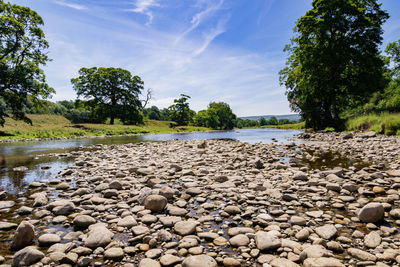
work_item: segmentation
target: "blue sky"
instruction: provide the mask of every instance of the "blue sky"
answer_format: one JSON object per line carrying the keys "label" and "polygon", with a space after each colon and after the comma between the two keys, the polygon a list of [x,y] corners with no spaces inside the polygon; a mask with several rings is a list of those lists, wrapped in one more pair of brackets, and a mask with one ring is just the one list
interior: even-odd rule
{"label": "blue sky", "polygon": [[[289,114],[290,110],[285,94],[285,88],[279,85],[278,76],[279,70],[284,67],[286,55],[282,51],[292,36],[292,30],[297,19],[311,7],[311,0],[112,0],[13,0],[12,3],[27,6],[38,12],[45,21],[44,31],[50,44],[49,55],[53,60],[44,68],[49,84],[58,92],[52,97],[53,101],[77,98],[71,86],[70,79],[77,76],[78,70],[82,67],[121,67],[142,78],[146,88],[152,88],[154,95],[150,105],[156,105],[162,108],[167,107],[182,93],[191,95],[190,107],[197,111],[205,109],[210,101],[223,101],[228,103],[236,114],[240,116],[275,114]],[[385,25],[384,44],[400,39],[400,0],[382,0],[383,8],[389,12],[391,17]]]}

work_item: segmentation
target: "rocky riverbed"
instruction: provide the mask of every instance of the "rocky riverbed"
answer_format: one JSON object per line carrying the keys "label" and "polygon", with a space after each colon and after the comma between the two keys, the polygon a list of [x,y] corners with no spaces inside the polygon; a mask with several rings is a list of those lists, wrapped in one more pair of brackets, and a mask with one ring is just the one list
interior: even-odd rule
{"label": "rocky riverbed", "polygon": [[10,215],[0,223],[2,263],[17,266],[182,266],[186,267],[235,266],[400,266],[400,157],[400,139],[396,137],[378,136],[372,133],[364,134],[307,134],[302,137],[315,142],[282,145],[274,144],[252,144],[219,140],[195,141],[175,141],[129,144],[116,146],[98,146],[98,150],[74,152],[75,164],[60,173],[56,180],[36,182],[30,185],[29,194],[25,197],[0,201],[0,213]]}

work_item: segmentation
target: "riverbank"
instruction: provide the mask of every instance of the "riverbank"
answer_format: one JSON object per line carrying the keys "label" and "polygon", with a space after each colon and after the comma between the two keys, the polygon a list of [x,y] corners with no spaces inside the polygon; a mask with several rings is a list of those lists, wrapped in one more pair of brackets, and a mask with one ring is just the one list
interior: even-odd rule
{"label": "riverbank", "polygon": [[368,134],[328,133],[306,133],[303,138],[318,142],[290,143],[285,145],[267,144],[250,144],[232,141],[213,140],[201,141],[174,141],[105,146],[97,146],[98,150],[89,152],[79,151],[67,156],[75,156],[75,164],[60,173],[55,180],[32,183],[29,196],[1,202],[1,214],[8,214],[1,224],[3,247],[17,246],[15,251],[3,250],[4,262],[11,263],[13,255],[16,266],[22,257],[30,263],[39,261],[43,264],[65,264],[83,266],[91,264],[123,266],[174,266],[179,263],[185,266],[293,266],[393,266],[400,262],[400,236],[398,230],[400,215],[400,138]]}
{"label": "riverbank", "polygon": [[347,120],[346,127],[348,131],[373,131],[384,134],[389,135],[400,135],[400,114],[370,114],[372,115],[361,116]]}
{"label": "riverbank", "polygon": [[157,121],[149,120],[143,125],[127,125],[117,124],[113,125],[105,124],[72,124],[64,117],[56,115],[27,115],[32,120],[33,124],[32,126],[21,121],[15,121],[11,119],[7,119],[5,125],[0,132],[0,142],[5,141],[5,142],[27,140],[46,140],[53,139],[76,138],[88,137],[105,136],[131,135],[153,133],[169,133],[192,132],[211,131],[212,129],[203,127],[189,126],[183,126],[171,128],[170,125],[171,122],[165,121]]}

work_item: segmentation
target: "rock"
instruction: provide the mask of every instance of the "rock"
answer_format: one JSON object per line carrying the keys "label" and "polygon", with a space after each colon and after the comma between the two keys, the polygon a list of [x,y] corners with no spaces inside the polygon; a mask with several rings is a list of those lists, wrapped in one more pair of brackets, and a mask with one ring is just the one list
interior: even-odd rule
{"label": "rock", "polygon": [[301,230],[297,233],[296,233],[295,237],[300,241],[304,241],[307,240],[310,234],[309,230],[305,228],[304,228]]}
{"label": "rock", "polygon": [[27,246],[31,243],[33,239],[35,234],[34,227],[32,224],[26,221],[22,221],[19,225],[11,243],[10,249],[13,250],[18,250],[23,248]]}
{"label": "rock", "polygon": [[289,222],[293,225],[297,225],[304,226],[306,225],[306,221],[303,217],[297,216],[293,216],[291,217]]}
{"label": "rock", "polygon": [[138,199],[138,203],[141,205],[142,205],[148,196],[151,195],[152,191],[152,189],[148,187],[145,187],[141,189],[139,193]]}
{"label": "rock", "polygon": [[315,228],[315,232],[322,238],[329,240],[336,236],[337,234],[337,230],[335,226],[330,224],[328,224],[323,226]]}
{"label": "rock", "polygon": [[332,258],[323,257],[319,258],[309,258],[304,261],[303,266],[306,267],[345,267],[345,265],[341,263],[338,259]]}
{"label": "rock", "polygon": [[211,257],[206,255],[198,255],[194,256],[190,256],[185,259],[182,264],[183,267],[216,267],[218,266],[216,261]]}
{"label": "rock", "polygon": [[329,254],[328,252],[323,246],[319,245],[313,245],[306,247],[302,252],[300,256],[306,258],[318,258],[326,256],[330,255]]}
{"label": "rock", "polygon": [[400,219],[400,209],[392,209],[389,214],[390,214],[391,217],[395,219]]}
{"label": "rock", "polygon": [[158,212],[163,210],[166,207],[167,203],[167,198],[163,197],[165,196],[157,195],[150,195],[148,196],[147,196],[144,202],[144,204],[145,208],[150,210],[154,212]]}
{"label": "rock", "polygon": [[367,247],[371,248],[375,248],[380,245],[380,244],[382,240],[381,235],[380,237],[379,233],[374,231],[375,232],[371,232],[364,237],[364,245]]}
{"label": "rock", "polygon": [[124,252],[122,248],[118,247],[113,247],[106,250],[105,250],[104,254],[104,258],[116,261],[121,260],[124,256]]}
{"label": "rock", "polygon": [[169,200],[170,199],[172,199],[174,197],[175,191],[171,188],[167,186],[162,187],[159,191],[159,194]]}
{"label": "rock", "polygon": [[383,219],[384,213],[384,208],[382,204],[377,202],[372,202],[367,204],[359,211],[358,218],[363,222],[370,223],[374,223],[379,221]]}
{"label": "rock", "polygon": [[241,212],[240,208],[238,206],[230,205],[231,206],[227,206],[224,210],[226,212],[231,215],[240,214]]}
{"label": "rock", "polygon": [[54,234],[43,234],[38,238],[39,244],[39,246],[43,246],[47,247],[52,245],[61,241],[61,239],[58,235]]}
{"label": "rock", "polygon": [[308,181],[308,177],[306,173],[302,172],[298,172],[293,176],[293,180]]}
{"label": "rock", "polygon": [[20,166],[18,167],[14,167],[13,170],[15,172],[24,172],[28,171],[28,168],[24,166]]}
{"label": "rock", "polygon": [[130,228],[137,225],[137,221],[135,220],[133,216],[129,215],[130,216],[127,216],[123,218],[118,221],[117,226],[125,227]]}
{"label": "rock", "polygon": [[255,233],[255,230],[251,228],[247,227],[232,227],[234,228],[229,228],[228,231],[228,235],[230,236],[234,236],[240,234],[253,233],[251,234]]}
{"label": "rock", "polygon": [[377,260],[376,256],[372,254],[362,250],[354,248],[351,248],[347,249],[348,254],[349,254],[354,257],[360,260],[365,261],[371,261],[375,262]]}
{"label": "rock", "polygon": [[86,228],[91,225],[96,223],[96,220],[92,217],[88,215],[79,215],[74,218],[73,223],[76,227],[81,228]]}
{"label": "rock", "polygon": [[90,248],[104,247],[108,245],[111,241],[112,236],[113,238],[113,233],[106,228],[103,224],[94,224],[89,227],[90,232],[89,230],[88,236],[85,241],[85,246],[89,247]]}
{"label": "rock", "polygon": [[13,207],[15,205],[15,201],[0,201],[0,209],[4,209]]}
{"label": "rock", "polygon": [[229,239],[229,243],[234,247],[246,246],[250,243],[250,239],[245,235],[243,234],[239,234]]}
{"label": "rock", "polygon": [[179,263],[182,262],[182,258],[169,254],[165,254],[160,258],[160,262],[162,266],[174,266]]}
{"label": "rock", "polygon": [[239,260],[232,258],[231,258],[227,257],[229,258],[224,258],[223,263],[224,267],[239,267],[241,266],[241,262]]}
{"label": "rock", "polygon": [[269,264],[270,266],[275,267],[300,267],[299,265],[287,259],[283,258],[274,258]]}
{"label": "rock", "polygon": [[194,221],[181,221],[174,224],[174,231],[178,234],[184,236],[189,235],[194,233],[198,224],[198,222]]}
{"label": "rock", "polygon": [[29,266],[36,263],[42,259],[45,255],[34,247],[30,246],[16,252],[14,256],[13,257],[13,263],[12,265],[16,267],[23,266]]}
{"label": "rock", "polygon": [[139,267],[161,267],[160,263],[159,263],[156,261],[148,258],[144,258],[146,259],[141,260],[139,264]]}
{"label": "rock", "polygon": [[257,248],[261,250],[261,251],[272,250],[276,249],[280,247],[281,247],[281,241],[277,236],[277,234],[273,231],[266,232],[262,231],[258,231],[255,235],[255,240]]}
{"label": "rock", "polygon": [[0,222],[0,231],[13,229],[18,227],[18,225],[14,223],[2,222]]}
{"label": "rock", "polygon": [[75,206],[71,201],[67,200],[58,200],[54,202],[49,204],[49,208],[52,208],[53,213],[56,215],[68,215],[74,212],[75,210]]}
{"label": "rock", "polygon": [[40,207],[46,205],[48,202],[47,196],[43,193],[41,193],[37,195],[34,200],[33,207]]}

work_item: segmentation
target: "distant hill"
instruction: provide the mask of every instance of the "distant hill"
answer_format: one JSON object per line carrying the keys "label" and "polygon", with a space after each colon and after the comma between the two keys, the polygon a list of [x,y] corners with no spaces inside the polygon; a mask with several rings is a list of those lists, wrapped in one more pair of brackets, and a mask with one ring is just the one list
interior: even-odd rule
{"label": "distant hill", "polygon": [[278,120],[281,119],[288,119],[291,121],[299,121],[301,118],[302,117],[298,114],[290,114],[286,115],[264,115],[256,116],[238,117],[241,119],[247,120],[245,119],[253,120],[257,120],[262,117],[263,117],[268,120],[272,117],[276,117]]}

